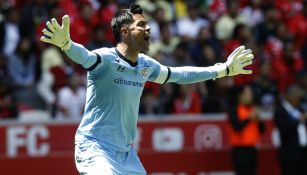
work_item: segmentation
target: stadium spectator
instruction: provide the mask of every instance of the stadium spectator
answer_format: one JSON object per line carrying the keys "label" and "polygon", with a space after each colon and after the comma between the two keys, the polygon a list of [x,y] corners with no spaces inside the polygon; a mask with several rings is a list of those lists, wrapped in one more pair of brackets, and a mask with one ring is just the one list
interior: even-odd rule
{"label": "stadium spectator", "polygon": [[85,45],[89,43],[91,38],[92,32],[94,28],[98,23],[97,19],[95,18],[94,11],[90,3],[87,3],[85,0],[85,3],[81,3],[79,6],[79,13],[71,24],[73,29],[74,28],[78,30],[71,30],[71,36],[73,40],[81,44]]}
{"label": "stadium spectator", "polygon": [[161,89],[159,95],[159,110],[161,114],[168,114],[173,113],[173,100],[175,95],[174,88],[175,85],[173,84],[165,84],[159,89]]}
{"label": "stadium spectator", "polygon": [[[225,111],[225,105],[222,104],[227,101],[226,99],[227,89],[223,89],[222,85],[221,83],[227,81],[223,79],[219,80],[215,80],[215,81],[211,80],[207,81],[202,84],[198,84],[198,88],[201,95],[202,107],[202,112],[207,113],[212,112],[220,112]],[[197,65],[204,67],[209,66],[214,64],[214,62],[220,62],[221,60],[222,59],[218,58],[217,54],[212,47],[208,43],[208,45],[204,44],[203,47],[200,48],[200,52],[197,56]]]}
{"label": "stadium spectator", "polygon": [[239,12],[239,4],[237,0],[233,0],[235,1],[228,1],[227,4],[227,13],[219,18],[220,19],[217,19],[215,26],[215,30],[216,36],[219,40],[224,41],[226,41],[231,38],[234,29],[237,24],[247,24],[248,22],[247,18],[240,13]]}
{"label": "stadium spectator", "polygon": [[278,23],[280,20],[278,15],[278,11],[273,7],[268,7],[267,9],[263,11],[264,13],[264,21],[261,23],[260,23],[253,28],[254,34],[258,45],[260,45],[260,46],[266,42],[269,36],[271,36],[274,32],[276,28]]}
{"label": "stadium spectator", "polygon": [[[142,5],[140,6],[144,7],[144,11],[146,16],[148,15],[148,20],[150,21],[153,19],[155,19],[155,15],[154,17],[155,12],[161,13],[160,8],[163,12],[163,16],[159,16],[164,19],[161,20],[165,21],[164,20],[168,22],[172,20],[173,18],[173,12],[171,4],[167,1],[161,0],[137,0],[137,4]],[[156,29],[158,29],[157,27]]]}
{"label": "stadium spectator", "polygon": [[301,100],[303,93],[302,89],[296,85],[292,85],[287,88],[284,97],[278,103],[276,110],[274,114],[274,120],[277,128],[278,128],[281,144],[278,150],[278,158],[282,172],[282,175],[307,175],[307,144],[306,123],[307,117],[306,113],[302,113],[299,108]]}
{"label": "stadium spectator", "polygon": [[248,4],[242,9],[242,15],[246,17],[246,19],[249,19],[247,24],[248,24],[249,27],[253,27],[257,25],[262,22],[263,22],[264,19],[263,14],[261,7],[261,0],[250,0]]}
{"label": "stadium spectator", "polygon": [[151,116],[157,114],[159,114],[159,99],[154,94],[152,90],[153,89],[144,89],[141,100],[140,105],[139,113],[143,116]]}
{"label": "stadium spectator", "polygon": [[236,25],[235,24],[232,35],[231,36],[228,41],[226,41],[224,45],[224,49],[227,55],[228,54],[232,51],[230,50],[232,50],[240,45],[246,45],[251,46],[253,41],[253,38],[250,29],[245,25],[240,23]]}
{"label": "stadium spectator", "polygon": [[57,94],[58,103],[57,108],[56,119],[59,120],[65,120],[80,121],[82,117],[84,106],[85,104],[86,90],[83,86],[83,83],[78,74],[74,73],[73,74],[69,76],[68,83],[68,85],[60,89]]}
{"label": "stadium spectator", "polygon": [[36,90],[35,84],[39,74],[38,75],[39,70],[37,57],[34,52],[34,46],[30,39],[26,37],[20,40],[14,53],[7,56],[7,64],[8,74],[10,78],[12,85],[14,88],[14,93],[16,96],[18,107],[22,109],[19,110],[41,109],[45,109],[46,106],[39,95]]}
{"label": "stadium spectator", "polygon": [[153,20],[152,18],[149,22],[149,25],[152,26],[151,39],[151,41],[155,41],[159,39],[161,37],[161,33],[159,28],[160,28],[161,23],[165,23],[168,22],[165,18],[164,9],[162,8],[157,7],[153,13],[152,14]]}
{"label": "stadium spectator", "polygon": [[[58,19],[60,18],[63,12],[62,9],[65,9],[65,12],[70,13],[70,8],[61,8],[61,3],[58,1],[47,1],[45,3],[47,10],[48,15],[47,19],[49,19],[51,17]],[[42,43],[39,39],[40,33],[43,28],[45,24],[45,22],[40,20],[44,20],[42,19],[35,21],[36,28],[34,28],[35,30],[35,36],[31,37],[31,39],[34,39],[36,48],[37,48],[38,53],[43,53],[46,48],[46,44]],[[26,23],[25,26],[28,23],[32,23],[30,21],[22,21],[22,23]],[[63,2],[69,2],[69,0],[65,1],[60,1]],[[27,18],[23,18],[23,20],[27,20]],[[39,17],[35,17],[35,19],[37,18],[41,18]],[[32,18],[28,19],[31,20],[31,19]],[[37,24],[36,23],[37,21]],[[39,22],[41,23],[38,23]]]}
{"label": "stadium spectator", "polygon": [[199,1],[198,0],[201,11],[201,16],[207,16],[210,20],[211,21],[216,21],[219,17],[223,15],[227,9],[226,8],[226,1],[224,0],[213,0],[211,1]]}
{"label": "stadium spectator", "polygon": [[37,59],[34,53],[33,46],[30,39],[28,38],[22,38],[18,44],[16,49],[13,54],[7,56],[8,58],[8,70],[9,76],[12,80],[15,86],[20,87],[24,87],[33,85],[35,83],[36,73]]}
{"label": "stadium spectator", "polygon": [[254,94],[254,99],[255,103],[259,108],[262,114],[266,116],[267,117],[273,117],[274,109],[275,106],[277,101],[278,96],[278,92],[277,87],[273,80],[272,79],[272,72],[271,65],[270,61],[264,61],[260,66],[258,75],[257,75],[255,79],[251,84],[251,86],[255,95]]}
{"label": "stadium spectator", "polygon": [[172,53],[172,56],[164,60],[163,63],[168,66],[180,66],[189,65],[189,66],[196,65],[193,62],[189,53],[189,44],[185,42],[180,42],[176,47]]}
{"label": "stadium spectator", "polygon": [[120,4],[117,3],[117,1],[112,0],[110,1],[100,1],[100,7],[97,12],[96,15],[99,20],[99,25],[101,25],[106,26],[105,31],[105,36],[107,41],[111,43],[115,43],[113,42],[115,41],[112,34],[112,30],[110,24],[112,18],[118,9],[119,7],[120,9]]}
{"label": "stadium spectator", "polygon": [[230,118],[231,129],[230,133],[230,140],[232,147],[232,157],[234,169],[237,175],[256,175],[258,167],[258,152],[256,146],[260,140],[261,134],[263,134],[265,130],[265,125],[260,117],[259,110],[254,103],[254,95],[251,86],[243,86],[242,88],[238,89],[237,102],[230,112],[228,114]]}
{"label": "stadium spectator", "polygon": [[220,62],[221,60],[221,59],[217,57],[217,53],[215,52],[214,48],[213,48],[209,45],[202,45],[204,46],[200,48],[200,53],[199,53],[197,61],[196,60],[197,65],[203,66],[204,67],[212,65],[216,62]]}
{"label": "stadium spectator", "polygon": [[183,1],[174,1],[172,4],[174,9],[175,19],[183,18],[187,16],[187,3]]}
{"label": "stadium spectator", "polygon": [[289,85],[297,82],[297,76],[296,78],[297,73],[304,69],[304,63],[299,52],[295,47],[293,42],[288,42],[286,43],[282,53],[282,57],[273,60],[272,65],[273,80],[275,80],[277,84],[279,92],[281,93],[285,91],[285,90]]}
{"label": "stadium spectator", "polygon": [[[149,24],[151,27],[151,41],[155,41],[159,39],[161,36],[161,31],[159,30],[161,23],[171,23],[173,18],[172,6],[171,5],[168,1],[160,0],[139,0],[138,2],[141,6],[145,7],[145,13],[147,13],[148,19],[147,19]],[[170,28],[174,26],[170,25],[169,25]],[[171,30],[172,33],[175,31]]]}
{"label": "stadium spectator", "polygon": [[305,69],[301,71],[297,74],[297,82],[298,86],[302,89],[304,93],[303,94],[302,100],[300,105],[300,109],[301,109],[303,113],[307,113],[307,72]]}
{"label": "stadium spectator", "polygon": [[114,45],[106,39],[106,33],[107,27],[103,25],[98,25],[94,27],[92,33],[93,31],[92,37],[88,44],[87,43],[86,48],[90,50],[94,50],[103,47],[111,47]]}
{"label": "stadium spectator", "polygon": [[265,58],[271,60],[272,62],[283,57],[283,50],[285,47],[285,43],[291,41],[291,37],[288,34],[289,31],[287,29],[284,23],[280,22],[279,21],[276,25],[276,27],[273,32],[267,39],[266,43],[264,44]]}
{"label": "stadium spectator", "polygon": [[159,28],[161,37],[157,41],[153,41],[153,42],[150,46],[149,55],[153,56],[155,59],[163,63],[164,63],[168,62],[166,60],[170,58],[174,50],[178,44],[179,44],[180,40],[179,38],[171,34],[170,28],[170,24],[168,22],[164,22],[159,25]]}
{"label": "stadium spectator", "polygon": [[[303,1],[302,3],[302,7],[303,6],[301,11],[289,19],[287,25],[289,30],[294,37],[295,39],[295,43],[297,48],[301,48],[305,42],[307,37],[306,30],[307,32],[307,1]],[[288,14],[287,12],[286,14]]]}
{"label": "stadium spectator", "polygon": [[14,53],[20,40],[22,33],[22,31],[19,24],[19,12],[16,8],[12,7],[8,7],[4,12],[5,15],[5,19],[1,22],[0,20],[0,50],[3,54],[8,55],[10,55]]}
{"label": "stadium spectator", "polygon": [[174,98],[173,103],[173,113],[176,114],[199,114],[202,112],[201,105],[201,99],[199,96],[199,95],[196,90],[196,84],[191,84],[187,85],[183,85],[177,86],[178,93],[175,93],[178,95]]}
{"label": "stadium spectator", "polygon": [[222,56],[221,58],[222,53],[220,51],[222,46],[220,44],[218,40],[217,40],[212,32],[212,26],[208,27],[204,27],[200,28],[197,38],[194,43],[190,43],[190,47],[189,51],[192,58],[196,64],[202,65],[203,49],[203,47],[208,46],[212,48],[215,53],[214,54],[217,58],[218,60],[222,60]]}
{"label": "stadium spectator", "polygon": [[291,18],[297,15],[302,10],[303,6],[304,0],[290,0],[292,1],[286,0],[281,0],[273,2],[273,4],[278,11],[280,12],[281,18],[282,20],[286,22],[286,21],[291,20]]}
{"label": "stadium spectator", "polygon": [[50,3],[47,2],[43,0],[33,0],[28,3],[25,4],[20,11],[20,24],[22,27],[23,32],[32,39],[34,39],[35,35],[35,29],[50,17],[48,13],[50,8]]}
{"label": "stadium spectator", "polygon": [[47,106],[47,110],[54,116],[54,111],[56,100],[56,94],[59,89],[65,85],[66,85],[67,74],[65,71],[65,65],[62,54],[59,49],[53,46],[51,46],[44,49],[41,55],[41,67],[42,71],[41,76],[37,84],[37,90],[38,92],[45,102]]}
{"label": "stadium spectator", "polygon": [[203,27],[208,27],[210,24],[211,23],[207,20],[199,16],[199,10],[196,4],[189,4],[188,7],[188,16],[181,18],[177,19],[177,26],[178,34],[182,39],[184,41],[194,41],[196,38],[198,34],[200,29]]}

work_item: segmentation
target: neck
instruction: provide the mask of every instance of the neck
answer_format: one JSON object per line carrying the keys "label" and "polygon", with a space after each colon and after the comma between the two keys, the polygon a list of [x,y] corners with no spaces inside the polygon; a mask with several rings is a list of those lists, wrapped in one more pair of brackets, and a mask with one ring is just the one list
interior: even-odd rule
{"label": "neck", "polygon": [[118,43],[116,47],[121,54],[126,58],[129,60],[134,63],[135,62],[136,62],[138,57],[139,51],[136,51],[132,49],[125,43],[121,43],[123,42],[119,43]]}

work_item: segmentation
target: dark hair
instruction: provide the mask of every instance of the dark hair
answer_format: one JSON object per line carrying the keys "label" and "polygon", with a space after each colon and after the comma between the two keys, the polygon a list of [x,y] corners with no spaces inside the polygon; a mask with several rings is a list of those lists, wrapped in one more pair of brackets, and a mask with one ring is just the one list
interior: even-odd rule
{"label": "dark hair", "polygon": [[246,26],[244,24],[240,23],[238,24],[234,27],[234,28],[232,36],[232,38],[237,39],[239,39],[239,37],[242,31],[242,29],[246,28]]}
{"label": "dark hair", "polygon": [[130,9],[123,9],[117,12],[112,19],[111,23],[112,31],[113,34],[115,38],[116,42],[120,42],[121,40],[121,33],[120,31],[122,27],[133,22],[133,14],[140,14],[142,15],[143,10],[140,5],[134,4],[133,3],[130,7]]}

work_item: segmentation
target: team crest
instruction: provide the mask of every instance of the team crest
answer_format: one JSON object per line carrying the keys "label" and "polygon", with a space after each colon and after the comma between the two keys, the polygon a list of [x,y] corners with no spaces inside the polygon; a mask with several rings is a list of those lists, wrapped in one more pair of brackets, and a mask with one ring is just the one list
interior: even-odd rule
{"label": "team crest", "polygon": [[143,77],[147,77],[148,75],[148,68],[144,68],[141,73]]}

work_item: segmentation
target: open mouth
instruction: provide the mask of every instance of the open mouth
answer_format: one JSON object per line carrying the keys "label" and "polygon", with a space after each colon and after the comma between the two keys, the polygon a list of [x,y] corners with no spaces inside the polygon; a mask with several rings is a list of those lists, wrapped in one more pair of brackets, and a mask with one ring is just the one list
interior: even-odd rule
{"label": "open mouth", "polygon": [[150,36],[146,36],[145,38],[144,36],[144,40],[149,43]]}

